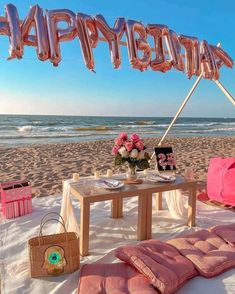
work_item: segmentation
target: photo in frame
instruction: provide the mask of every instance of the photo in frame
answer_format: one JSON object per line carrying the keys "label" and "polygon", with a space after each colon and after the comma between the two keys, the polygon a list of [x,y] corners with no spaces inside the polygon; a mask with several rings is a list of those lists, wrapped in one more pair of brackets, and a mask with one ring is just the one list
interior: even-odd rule
{"label": "photo in frame", "polygon": [[156,147],[155,150],[156,159],[158,171],[160,172],[167,171],[175,171],[176,169],[176,162],[175,155],[174,155],[172,147]]}

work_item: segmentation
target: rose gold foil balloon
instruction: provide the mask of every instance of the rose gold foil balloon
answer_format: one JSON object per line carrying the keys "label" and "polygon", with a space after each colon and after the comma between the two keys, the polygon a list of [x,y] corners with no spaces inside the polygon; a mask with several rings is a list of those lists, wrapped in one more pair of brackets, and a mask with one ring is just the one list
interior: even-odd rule
{"label": "rose gold foil balloon", "polygon": [[21,34],[19,17],[17,9],[14,5],[10,4],[5,5],[6,18],[9,24],[10,42],[9,56],[8,60],[15,58],[19,58],[18,59],[22,58],[23,54],[23,47]]}
{"label": "rose gold foil balloon", "polygon": [[[96,48],[97,45],[99,40],[98,30],[96,26],[95,20],[89,15],[84,14],[80,13],[77,13],[76,19],[77,21],[77,26],[80,26],[80,22],[83,22],[85,30],[90,41],[91,48]],[[79,31],[78,33],[78,38],[79,36]],[[79,23],[78,21],[79,19]]]}
{"label": "rose gold foil balloon", "polygon": [[220,47],[212,45],[210,45],[212,51],[214,56],[216,59],[216,63],[219,68],[224,64],[228,67],[231,68],[233,67],[233,61],[231,57]]}
{"label": "rose gold foil balloon", "polygon": [[8,36],[10,35],[10,31],[8,22],[6,18],[7,17],[1,17],[0,15],[0,35],[4,35]]}
{"label": "rose gold foil balloon", "polygon": [[200,47],[201,61],[201,66],[203,77],[207,79],[211,79],[217,80],[219,77],[219,71],[214,58],[211,48],[207,42],[208,41],[203,40],[201,43]]}
{"label": "rose gold foil balloon", "polygon": [[[150,64],[151,58],[151,50],[150,46],[147,41],[147,34],[145,26],[139,22],[131,20],[126,21],[126,31],[127,37],[128,51],[130,62],[133,67],[138,69],[142,71],[146,70]],[[138,57],[138,51],[142,51],[142,57]],[[136,39],[135,33],[139,34],[139,38]]]}
{"label": "rose gold foil balloon", "polygon": [[173,65],[177,70],[182,71],[184,70],[184,65],[183,60],[181,54],[181,49],[180,42],[178,36],[173,30],[168,30],[170,31],[165,34],[166,36],[168,51],[170,58],[171,61]]}
{"label": "rose gold foil balloon", "polygon": [[21,30],[23,43],[30,46],[37,46],[37,43],[36,36],[32,35],[29,34],[32,28],[34,28],[36,33],[35,20],[34,22],[36,8],[36,4],[35,6],[30,7],[29,13],[21,24]]}
{"label": "rose gold foil balloon", "polygon": [[179,36],[180,42],[184,47],[185,49],[185,71],[188,77],[190,78],[194,75],[199,76],[201,71],[200,68],[200,52],[199,41],[197,38],[189,36],[181,35]]}
{"label": "rose gold foil balloon", "polygon": [[95,66],[94,62],[94,58],[92,48],[96,48],[98,41],[98,32],[95,23],[94,19],[90,16],[85,14],[79,13],[78,13],[76,17],[77,21],[77,26],[78,34],[81,46],[84,61],[88,69],[94,71],[94,66]]}
{"label": "rose gold foil balloon", "polygon": [[[43,11],[38,5],[34,5],[36,6],[31,7],[29,13],[21,25],[21,28],[23,43],[30,46],[34,46],[37,47],[37,55],[40,60],[44,61],[48,59],[49,57],[50,50],[49,46],[49,42],[47,33],[47,29],[44,16],[43,15]],[[30,30],[35,27],[35,35],[30,35]]]}
{"label": "rose gold foil balloon", "polygon": [[[50,59],[54,66],[58,66],[58,65],[61,60],[60,44],[58,43],[61,41],[67,41],[72,40],[76,37],[77,33],[76,22],[76,16],[72,11],[65,9],[60,9],[58,10],[46,10],[46,19],[48,34],[50,50]],[[61,22],[66,22],[68,27],[64,29],[58,27],[58,23]]]}
{"label": "rose gold foil balloon", "polygon": [[119,43],[125,30],[125,18],[118,18],[115,23],[113,28],[110,28],[109,26],[102,15],[97,15],[95,18],[96,24],[98,28],[104,36],[107,41],[108,41],[111,58],[111,60],[114,66],[114,68],[119,68],[121,63],[120,47]]}
{"label": "rose gold foil balloon", "polygon": [[150,64],[152,70],[165,72],[171,69],[172,65],[172,61],[166,60],[164,49],[164,35],[169,32],[168,27],[164,25],[153,24],[149,24],[147,27],[147,33],[153,37],[154,38],[154,42],[155,54],[156,54],[155,59],[152,60]]}
{"label": "rose gold foil balloon", "polygon": [[[169,70],[174,66],[177,70],[184,71],[184,65],[181,53],[181,48],[179,39],[177,35],[174,31],[168,29],[168,27],[164,25],[151,24],[147,26],[147,30],[148,34],[154,36],[154,41],[156,56],[155,60],[151,60],[151,68],[154,70],[159,70],[165,72]],[[164,46],[165,42],[168,51],[169,59],[166,59],[164,50]]]}

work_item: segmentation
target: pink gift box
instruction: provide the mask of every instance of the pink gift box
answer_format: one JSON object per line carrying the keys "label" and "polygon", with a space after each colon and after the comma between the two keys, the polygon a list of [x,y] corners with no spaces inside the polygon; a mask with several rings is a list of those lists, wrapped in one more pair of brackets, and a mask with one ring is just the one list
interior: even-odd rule
{"label": "pink gift box", "polygon": [[32,212],[32,198],[31,187],[30,182],[26,181],[14,181],[12,182],[7,182],[0,184],[1,199],[2,209],[3,215],[7,218],[15,218]]}

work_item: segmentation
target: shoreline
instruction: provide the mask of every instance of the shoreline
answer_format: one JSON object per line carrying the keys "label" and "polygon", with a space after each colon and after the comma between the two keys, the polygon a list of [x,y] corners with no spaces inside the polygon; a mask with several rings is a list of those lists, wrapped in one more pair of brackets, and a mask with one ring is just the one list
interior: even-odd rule
{"label": "shoreline", "polygon": [[[14,149],[32,147],[32,148],[37,147],[43,147],[47,146],[50,147],[64,145],[73,145],[87,143],[87,144],[91,143],[108,142],[113,142],[114,140],[118,135],[119,134],[115,135],[113,139],[108,138],[106,139],[94,139],[84,140],[73,142],[68,142],[48,143],[23,143],[14,145],[12,144],[6,144],[0,143],[0,150],[7,149]],[[169,141],[173,141],[179,139],[193,139],[191,140],[198,139],[209,139],[207,140],[214,139],[220,139],[235,138],[235,136],[231,135],[227,135],[223,136],[219,135],[212,135],[210,136],[206,135],[190,136],[184,135],[186,136],[179,136],[168,134],[168,135],[164,141],[164,142]],[[141,138],[145,141],[152,140],[156,140],[154,141],[159,142],[162,136],[158,137],[145,137],[141,136]],[[46,138],[41,138],[44,139]]]}
{"label": "shoreline", "polygon": [[[113,140],[98,140],[85,142],[69,143],[43,144],[12,147],[0,146],[0,160],[1,182],[22,179],[26,179],[30,181],[32,185],[34,197],[53,195],[62,193],[62,180],[71,178],[73,173],[78,173],[82,176],[93,175],[95,170],[99,170],[101,174],[106,174],[107,169],[112,169],[114,173],[125,172],[125,166],[119,167],[114,167],[114,156],[110,154],[113,144]],[[235,157],[235,136],[213,137],[201,137],[175,137],[167,138],[164,143],[165,146],[172,146],[176,156],[178,173],[183,173],[187,165],[191,165],[198,180],[205,181],[209,160],[210,158],[219,156],[226,157]],[[150,155],[161,138],[148,138],[144,140]],[[154,168],[154,163],[152,162],[152,168]]]}

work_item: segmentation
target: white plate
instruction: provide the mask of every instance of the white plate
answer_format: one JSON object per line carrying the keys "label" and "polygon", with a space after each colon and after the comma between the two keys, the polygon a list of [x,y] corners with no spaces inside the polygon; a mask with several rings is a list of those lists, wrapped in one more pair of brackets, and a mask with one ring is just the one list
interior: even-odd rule
{"label": "white plate", "polygon": [[124,186],[124,183],[114,179],[106,179],[102,180],[98,180],[96,183],[96,185],[98,188],[102,188],[110,190],[114,190],[119,189]]}
{"label": "white plate", "polygon": [[151,176],[145,179],[149,180],[148,181],[156,183],[157,182],[163,182],[161,183],[169,182],[173,182],[177,179],[176,178],[175,176],[171,176],[167,179],[166,177],[165,179],[156,175],[157,176]]}

